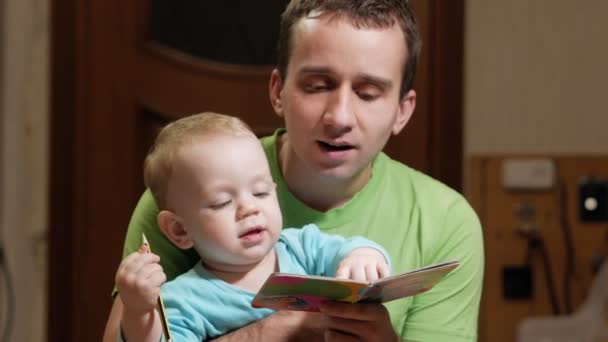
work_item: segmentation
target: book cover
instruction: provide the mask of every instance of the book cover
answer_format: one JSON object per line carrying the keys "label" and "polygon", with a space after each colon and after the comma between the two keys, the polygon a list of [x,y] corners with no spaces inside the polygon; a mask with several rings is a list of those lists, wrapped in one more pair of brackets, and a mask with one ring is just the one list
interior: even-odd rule
{"label": "book cover", "polygon": [[374,282],[361,282],[345,279],[339,279],[330,277],[288,274],[276,272],[271,274],[253,300],[252,306],[258,308],[268,308],[280,310],[319,311],[319,306],[326,301],[339,301],[352,303],[363,302],[378,302],[382,303],[397,299],[416,295],[430,290],[441,278],[460,265],[457,260],[432,265],[400,274],[380,279]]}

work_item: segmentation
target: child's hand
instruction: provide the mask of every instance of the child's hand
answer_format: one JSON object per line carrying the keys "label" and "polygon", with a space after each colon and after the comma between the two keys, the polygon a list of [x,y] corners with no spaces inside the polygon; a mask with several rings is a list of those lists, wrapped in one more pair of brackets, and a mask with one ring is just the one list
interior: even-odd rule
{"label": "child's hand", "polygon": [[388,276],[390,273],[388,265],[384,255],[374,248],[357,248],[350,252],[340,263],[336,271],[336,278],[350,279],[360,281],[373,281]]}
{"label": "child's hand", "polygon": [[135,314],[142,314],[150,312],[154,310],[159,296],[161,285],[165,282],[166,277],[159,263],[161,257],[151,253],[147,253],[147,245],[142,245],[138,251],[131,254],[122,261],[117,271],[115,281],[122,300],[125,306],[125,311]]}

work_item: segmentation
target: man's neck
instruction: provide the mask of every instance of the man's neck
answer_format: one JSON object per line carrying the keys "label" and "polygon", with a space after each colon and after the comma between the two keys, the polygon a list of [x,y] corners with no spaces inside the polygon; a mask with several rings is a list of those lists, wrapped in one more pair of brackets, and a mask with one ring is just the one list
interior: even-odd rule
{"label": "man's neck", "polygon": [[307,205],[312,208],[323,212],[343,206],[357,193],[365,186],[371,177],[371,169],[366,170],[351,179],[343,180],[324,178],[307,171],[305,166],[299,164],[297,158],[291,149],[285,133],[277,138],[277,155],[279,167],[289,190],[294,196]]}

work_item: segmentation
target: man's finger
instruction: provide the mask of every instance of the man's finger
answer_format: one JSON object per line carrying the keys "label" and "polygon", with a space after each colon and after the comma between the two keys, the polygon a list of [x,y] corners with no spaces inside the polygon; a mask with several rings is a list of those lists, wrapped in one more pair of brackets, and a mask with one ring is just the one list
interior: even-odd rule
{"label": "man's finger", "polygon": [[324,337],[324,341],[327,342],[353,342],[360,341],[360,338],[357,336],[353,336],[353,335],[338,331],[330,329],[329,329],[325,331]]}
{"label": "man's finger", "polygon": [[329,316],[363,321],[370,321],[378,319],[389,315],[386,309],[383,305],[376,303],[362,303],[354,304],[331,301],[322,304],[320,308],[321,312]]}
{"label": "man's finger", "polygon": [[345,319],[345,318],[326,316],[327,327],[331,334],[326,337],[326,341],[351,341],[353,337],[357,341],[380,342],[388,342],[397,341],[398,337],[395,333],[391,324],[388,315],[382,315],[367,320]]}

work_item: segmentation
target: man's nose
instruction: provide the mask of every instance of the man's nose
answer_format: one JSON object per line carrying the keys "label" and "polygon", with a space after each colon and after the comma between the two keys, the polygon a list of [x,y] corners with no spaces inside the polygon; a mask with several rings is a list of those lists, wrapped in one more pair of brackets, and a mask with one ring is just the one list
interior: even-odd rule
{"label": "man's nose", "polygon": [[323,122],[328,128],[340,131],[340,133],[351,130],[355,121],[353,102],[353,95],[350,88],[345,86],[340,88],[333,92],[329,98],[325,112],[323,116]]}

